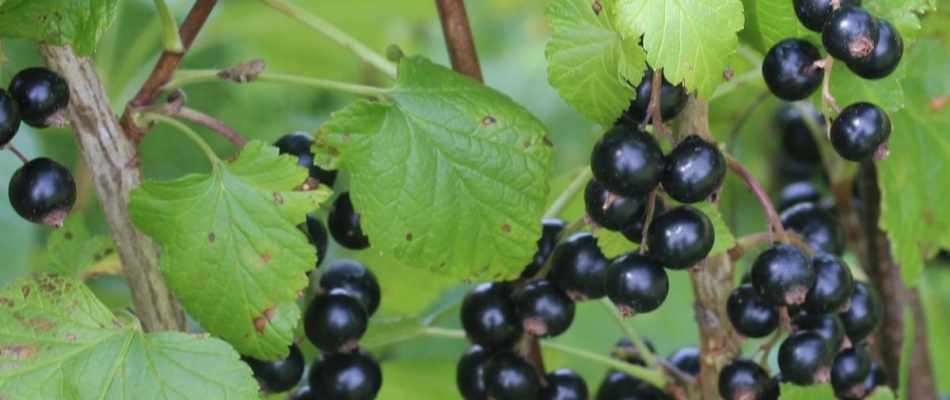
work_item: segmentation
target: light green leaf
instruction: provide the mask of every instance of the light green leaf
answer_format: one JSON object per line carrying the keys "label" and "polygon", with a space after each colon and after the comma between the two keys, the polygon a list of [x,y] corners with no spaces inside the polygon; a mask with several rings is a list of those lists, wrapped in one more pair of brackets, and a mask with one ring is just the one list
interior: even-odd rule
{"label": "light green leaf", "polygon": [[701,98],[708,98],[720,83],[724,81],[723,75],[730,55],[736,52],[738,41],[736,33],[742,29],[744,24],[743,7],[741,0],[722,0],[718,1],[696,0],[617,0],[616,23],[625,39],[636,40],[642,35],[644,47],[647,51],[647,61],[654,68],[663,68],[666,79],[672,83],[684,82],[688,90],[696,90]]}
{"label": "light green leaf", "polygon": [[65,275],[76,278],[86,279],[103,274],[118,275],[122,272],[122,266],[114,250],[114,244],[111,237],[102,235],[91,235],[86,226],[85,220],[82,214],[76,213],[66,219],[63,227],[51,233],[48,240],[48,263],[40,268],[39,271]]}
{"label": "light green leaf", "polygon": [[423,335],[426,328],[420,318],[415,316],[409,317],[387,318],[375,318],[371,319],[367,331],[360,341],[360,345],[370,351],[376,354],[382,353],[386,348],[413,338],[419,337]]}
{"label": "light green leaf", "polygon": [[[456,383],[455,372],[458,362],[456,358],[447,356],[443,358],[409,359],[400,359],[384,362],[382,366],[382,371],[385,378],[378,398],[389,400],[404,400],[435,399],[446,400],[461,399]],[[461,357],[460,353],[457,357]]]}
{"label": "light green leaf", "polygon": [[950,195],[950,186],[933,183],[945,181],[945,171],[950,170],[950,137],[946,134],[950,129],[950,107],[934,107],[939,99],[950,95],[950,49],[933,40],[920,40],[903,60],[909,74],[903,82],[907,97],[907,106],[899,112],[891,114],[893,128],[889,143],[890,157],[879,163],[879,182],[882,192],[881,228],[888,233],[894,257],[901,269],[905,285],[916,286],[923,267],[923,249],[935,246],[950,247],[950,209],[941,202]]}
{"label": "light green leaf", "polygon": [[0,4],[0,37],[22,38],[59,45],[71,44],[79,55],[88,56],[94,52],[102,34],[112,23],[116,16],[118,0],[7,0]]}
{"label": "light green leaf", "polygon": [[[915,340],[910,338],[917,338],[916,333],[915,319],[910,306],[905,306],[903,311],[904,317],[904,327],[903,338],[909,338],[903,342],[901,352],[899,380],[899,388],[908,388],[910,384],[910,366],[912,362],[913,353],[915,346]],[[911,400],[907,389],[900,392],[902,400]]]}
{"label": "light green leaf", "polygon": [[891,389],[885,386],[879,386],[871,393],[873,394],[865,398],[867,400],[894,400],[898,397],[891,391]]}
{"label": "light green leaf", "polygon": [[328,165],[336,164],[351,175],[351,199],[362,217],[361,224],[375,250],[408,266],[432,269],[455,278],[508,278],[521,271],[533,254],[541,231],[540,222],[548,192],[547,177],[552,167],[552,148],[543,125],[524,109],[500,93],[420,57],[404,57],[400,62],[396,88],[388,93],[389,102],[358,102],[333,115],[333,120],[319,128],[315,150]]}
{"label": "light green leaf", "polygon": [[816,34],[813,34],[800,23],[793,8],[793,2],[789,0],[742,0],[745,13],[745,27],[739,34],[739,38],[746,44],[763,54],[767,53],[773,45],[783,40],[791,38],[803,38],[807,36],[815,45],[820,45]]}
{"label": "light green leaf", "polygon": [[598,246],[606,258],[612,259],[625,253],[638,249],[638,245],[626,239],[626,237],[620,232],[616,232],[601,228],[594,231],[594,235],[597,241]]}
{"label": "light green leaf", "polygon": [[135,326],[123,326],[80,280],[60,275],[36,274],[0,292],[0,380],[0,397],[6,400],[111,399],[256,399],[258,386],[247,366],[227,343],[203,334],[196,335],[175,332],[145,333]]}
{"label": "light green leaf", "polygon": [[[589,165],[584,166],[573,169],[550,180],[550,185],[551,189],[548,201],[547,209],[551,209],[557,202],[563,202],[556,207],[560,210],[555,215],[551,215],[552,218],[559,218],[566,221],[572,221],[585,215],[585,205],[583,197],[583,193],[587,183],[592,176]],[[562,199],[562,194],[569,197]]]}
{"label": "light green leaf", "polygon": [[637,39],[622,39],[613,24],[614,0],[552,0],[545,9],[545,15],[550,20],[553,34],[545,49],[545,54],[549,64],[547,71],[550,83],[567,103],[574,107],[587,118],[602,125],[611,125],[628,106],[630,101],[635,98],[636,93],[627,81],[635,85],[643,78],[646,56]]}
{"label": "light green leaf", "polygon": [[379,309],[389,316],[403,316],[421,313],[446,290],[458,284],[457,280],[433,272],[427,269],[410,268],[392,260],[388,260],[376,253],[363,251],[353,255],[373,271],[378,280],[381,287],[382,299]]}
{"label": "light green leaf", "polygon": [[788,383],[782,383],[780,386],[780,400],[805,400],[828,399],[835,399],[834,392],[830,384],[815,385],[807,386],[800,386]]}
{"label": "light green leaf", "polygon": [[286,356],[300,312],[295,302],[299,293],[307,284],[305,273],[315,265],[315,252],[302,231],[295,226],[330,195],[325,185],[314,191],[297,192],[292,190],[307,177],[307,170],[297,166],[293,156],[279,156],[276,148],[253,140],[242,149],[236,160],[216,164],[211,174],[195,174],[167,182],[148,182],[131,192],[130,214],[134,223],[162,246],[162,272],[170,287],[186,309],[206,330],[227,340],[241,353],[260,359],[276,359]]}
{"label": "light green leaf", "polygon": [[721,213],[713,207],[713,204],[708,202],[701,202],[690,205],[700,210],[710,219],[713,225],[715,233],[714,243],[708,257],[710,257],[726,251],[735,246],[735,239],[722,217]]}

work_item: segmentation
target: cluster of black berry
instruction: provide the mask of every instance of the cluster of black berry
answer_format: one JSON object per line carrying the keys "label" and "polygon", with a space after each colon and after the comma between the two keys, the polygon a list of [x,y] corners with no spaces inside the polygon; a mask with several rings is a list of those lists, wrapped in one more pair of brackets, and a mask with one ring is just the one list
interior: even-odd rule
{"label": "cluster of black berry", "polygon": [[[10,82],[9,91],[0,89],[0,147],[7,147],[20,128],[21,122],[36,128],[44,128],[53,123],[61,124],[63,119],[62,113],[67,107],[69,100],[69,87],[66,81],[56,73],[46,68],[35,67],[25,69],[17,73]],[[9,184],[9,199],[14,210],[23,218],[29,221],[59,228],[76,201],[76,186],[70,171],[63,165],[45,157],[28,160],[24,159],[24,165],[15,171]]]}
{"label": "cluster of black berry", "polygon": [[[888,21],[873,16],[861,7],[861,0],[793,0],[796,16],[806,28],[821,33],[823,47],[832,58],[842,61],[857,75],[867,79],[879,79],[890,75],[898,66],[903,54],[903,43],[900,35]],[[825,73],[819,48],[804,39],[785,39],[774,45],[765,56],[762,67],[763,77],[771,92],[785,101],[796,101],[808,98],[822,83]],[[885,156],[887,151],[886,143],[891,133],[891,124],[888,115],[878,106],[865,102],[859,102],[844,108],[831,124],[829,137],[834,148],[842,158],[857,162]]]}
{"label": "cluster of black berry", "polygon": [[[674,400],[673,396],[660,389],[645,383],[640,379],[624,372],[610,370],[602,381],[596,395],[596,400]],[[673,352],[667,359],[668,364],[686,376],[696,378],[700,372],[700,350],[696,347],[683,347]],[[615,346],[612,352],[612,356],[632,364],[642,366],[646,365],[642,356],[633,345],[629,338],[622,338]],[[640,338],[652,353],[656,352],[651,342],[645,338]]]}

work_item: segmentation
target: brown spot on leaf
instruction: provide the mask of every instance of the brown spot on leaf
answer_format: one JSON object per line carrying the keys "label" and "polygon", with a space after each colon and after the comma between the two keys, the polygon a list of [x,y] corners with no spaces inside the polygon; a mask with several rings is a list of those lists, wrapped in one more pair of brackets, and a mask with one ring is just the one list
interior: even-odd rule
{"label": "brown spot on leaf", "polygon": [[497,122],[496,118],[490,115],[483,117],[482,124],[485,126],[491,125]]}
{"label": "brown spot on leaf", "polygon": [[36,353],[37,349],[35,345],[27,344],[21,345],[14,345],[6,347],[0,347],[0,355],[10,357],[19,360],[26,360],[32,357]]}
{"label": "brown spot on leaf", "polygon": [[114,251],[114,249],[112,248],[108,248],[103,251],[103,256],[107,256],[113,253]]}
{"label": "brown spot on leaf", "polygon": [[71,333],[67,333],[65,336],[68,341],[74,341],[76,340],[76,336],[75,335]]}
{"label": "brown spot on leaf", "polygon": [[52,292],[56,290],[56,288],[53,284],[47,283],[43,284],[38,287],[41,291],[49,292]]}
{"label": "brown spot on leaf", "polygon": [[67,240],[69,240],[73,239],[73,234],[70,232],[65,232],[64,234],[64,238]]}
{"label": "brown spot on leaf", "polygon": [[349,140],[350,135],[349,133],[345,133],[341,136],[341,140],[344,141],[344,142]]}
{"label": "brown spot on leaf", "polygon": [[41,317],[37,317],[30,320],[25,323],[26,327],[35,331],[38,333],[44,333],[52,330],[55,325],[52,321]]}
{"label": "brown spot on leaf", "polygon": [[25,299],[29,296],[31,288],[27,285],[25,285],[21,287],[21,292],[24,299]]}
{"label": "brown spot on leaf", "polygon": [[523,145],[525,149],[529,149],[531,146],[533,144],[529,141],[525,141]]}
{"label": "brown spot on leaf", "polygon": [[208,235],[208,239],[209,243],[214,243],[215,239],[215,234],[212,232],[211,231]]}
{"label": "brown spot on leaf", "polygon": [[603,8],[602,4],[598,1],[594,1],[594,2],[591,6],[591,8],[594,14],[598,16],[602,12]]}
{"label": "brown spot on leaf", "polygon": [[284,202],[284,200],[281,194],[277,192],[273,192],[274,200],[277,204],[283,204]]}
{"label": "brown spot on leaf", "polygon": [[413,240],[413,236],[411,232],[406,234],[406,240],[410,242]]}
{"label": "brown spot on leaf", "polygon": [[12,301],[10,301],[10,299],[4,297],[0,297],[0,306],[5,305],[11,304],[12,306]]}
{"label": "brown spot on leaf", "polygon": [[729,81],[733,79],[734,75],[734,71],[729,67],[727,67],[723,72],[723,76],[724,80]]}
{"label": "brown spot on leaf", "polygon": [[936,113],[938,112],[950,103],[950,95],[941,96],[933,97],[930,102],[930,106],[931,112]]}
{"label": "brown spot on leaf", "polygon": [[262,259],[264,263],[266,263],[270,261],[272,257],[270,253],[269,252],[265,252],[265,253],[261,255],[261,259]]}
{"label": "brown spot on leaf", "polygon": [[270,307],[263,312],[262,315],[255,318],[253,320],[254,329],[260,334],[262,334],[268,322],[274,318],[276,312],[275,307]]}
{"label": "brown spot on leaf", "polygon": [[501,228],[501,230],[505,233],[510,233],[511,229],[510,225],[506,224],[503,224]]}
{"label": "brown spot on leaf", "polygon": [[554,148],[554,146],[553,141],[552,143],[546,135],[543,139],[543,141],[544,145],[550,148]]}

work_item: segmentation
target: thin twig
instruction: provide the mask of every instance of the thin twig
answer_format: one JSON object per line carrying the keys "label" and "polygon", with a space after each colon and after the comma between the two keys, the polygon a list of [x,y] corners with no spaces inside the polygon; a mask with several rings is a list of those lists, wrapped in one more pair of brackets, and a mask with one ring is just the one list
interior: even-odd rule
{"label": "thin twig", "polygon": [[184,47],[175,21],[171,10],[165,0],[154,0],[156,11],[161,21],[163,33],[163,44],[164,50],[179,53],[184,51]]}
{"label": "thin twig", "polygon": [[571,201],[577,195],[581,192],[592,176],[592,170],[586,167],[574,177],[572,179],[568,186],[551,205],[544,214],[543,218],[554,218],[558,216]]}
{"label": "thin twig", "polygon": [[770,227],[774,229],[780,238],[787,240],[788,236],[779,216],[764,190],[762,187],[746,168],[736,159],[727,153],[724,154],[728,167],[742,179],[757,198],[766,214]]}
{"label": "thin twig", "polygon": [[463,0],[435,0],[448,53],[454,70],[481,82],[483,81],[480,67]]}
{"label": "thin twig", "polygon": [[647,198],[646,211],[645,211],[643,228],[641,234],[641,242],[639,252],[641,255],[645,254],[647,238],[648,233],[655,211],[655,203],[658,188],[654,188],[649,194]]}
{"label": "thin twig", "polygon": [[754,357],[757,353],[762,353],[759,363],[764,369],[769,370],[768,365],[768,357],[772,349],[776,345],[783,335],[787,331],[790,324],[790,317],[786,307],[779,308],[780,322],[776,330],[770,339],[759,347],[752,356]]}
{"label": "thin twig", "polygon": [[19,150],[14,147],[12,143],[8,143],[4,145],[3,144],[2,149],[11,151],[13,153],[25,164],[29,162],[29,159],[24,156]]}
{"label": "thin twig", "polygon": [[173,115],[179,118],[194,122],[204,126],[214,131],[237,146],[242,148],[248,141],[237,132],[228,126],[223,122],[207,115],[197,110],[186,107],[182,107]]}
{"label": "thin twig", "polygon": [[[761,232],[742,236],[736,240],[736,246],[744,249],[762,244],[766,244],[770,245],[774,243],[773,239],[775,235],[770,232]],[[813,256],[816,252],[795,232],[788,232],[784,238],[790,243],[798,247],[809,256]]]}
{"label": "thin twig", "polygon": [[830,91],[830,82],[831,74],[835,59],[831,56],[829,56],[823,60],[818,61],[824,69],[821,93],[822,99],[822,112],[825,116],[826,122],[830,133],[830,120],[828,106],[829,104],[836,113],[840,113],[840,109]]}
{"label": "thin twig", "polygon": [[766,90],[760,93],[745,109],[740,116],[736,119],[731,128],[725,147],[725,151],[732,154],[740,132],[758,107],[770,96],[770,92]]}
{"label": "thin twig", "polygon": [[542,372],[546,371],[539,340],[536,336],[526,333],[525,343],[524,345],[523,354],[524,358],[530,361],[535,367],[537,371]]}
{"label": "thin twig", "polygon": [[641,336],[637,333],[635,329],[625,322],[625,320],[615,305],[607,298],[601,298],[600,303],[621,329],[624,333],[631,341],[640,356],[648,368],[655,370],[661,370],[661,366],[656,357],[646,345]]}
{"label": "thin twig", "polygon": [[236,80],[226,76],[222,77],[221,70],[183,70],[175,73],[173,77],[164,85],[163,90],[172,90],[199,83],[222,82],[247,83],[256,82],[276,83],[297,86],[303,86],[349,93],[361,96],[378,98],[386,94],[390,89],[336,81],[332,80],[276,73],[261,72],[243,81]]}

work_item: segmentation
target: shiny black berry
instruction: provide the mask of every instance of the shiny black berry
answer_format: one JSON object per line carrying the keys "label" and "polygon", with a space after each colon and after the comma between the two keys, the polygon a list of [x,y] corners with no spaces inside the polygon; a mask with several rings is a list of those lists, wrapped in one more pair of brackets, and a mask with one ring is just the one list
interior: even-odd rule
{"label": "shiny black berry", "polygon": [[879,30],[879,39],[873,53],[866,60],[846,64],[852,72],[866,79],[880,79],[889,76],[898,66],[902,58],[903,52],[903,41],[901,36],[890,23],[882,19],[877,19]]}
{"label": "shiny black berry", "polygon": [[593,175],[605,188],[614,193],[625,196],[644,196],[659,184],[664,165],[664,161],[662,149],[653,136],[635,125],[617,124],[607,131],[601,139],[594,145],[590,161],[591,168]]}
{"label": "shiny black berry", "polygon": [[322,400],[370,400],[376,398],[382,384],[382,372],[378,362],[370,353],[360,348],[350,353],[328,353],[321,356],[312,364],[309,374],[309,385],[312,391]]}
{"label": "shiny black berry", "polygon": [[808,290],[815,282],[815,271],[809,259],[803,251],[794,246],[785,244],[778,244],[764,251],[755,259],[751,271],[752,285],[760,296],[767,302],[777,307],[791,305],[798,305],[804,303]]}
{"label": "shiny black berry", "polygon": [[[831,4],[832,0],[793,0],[793,6],[796,14],[800,22],[808,29],[820,33],[831,16],[833,9]],[[840,6],[844,6],[861,7],[861,0],[840,0]]]}
{"label": "shiny black berry", "polygon": [[279,154],[289,154],[295,156],[298,160],[297,165],[308,168],[309,172],[309,177],[317,181],[317,183],[332,187],[337,179],[338,171],[334,170],[328,171],[314,165],[314,155],[311,149],[315,142],[310,135],[304,132],[296,132],[284,136],[277,140],[274,144],[279,150]]}
{"label": "shiny black berry", "polygon": [[877,23],[877,19],[864,9],[857,7],[842,7],[833,11],[827,23],[822,30],[822,43],[828,54],[837,59],[850,63],[866,60],[873,54],[879,38],[879,27]]}
{"label": "shiny black berry", "polygon": [[581,232],[573,235],[556,247],[553,254],[551,275],[554,281],[575,301],[582,301],[600,298],[606,295],[605,286],[606,271],[610,262],[602,253],[592,233],[588,232]]}
{"label": "shiny black berry", "polygon": [[804,103],[800,104],[807,110],[804,116],[796,104],[786,103],[777,108],[775,119],[776,126],[781,134],[781,145],[782,151],[789,159],[801,162],[805,165],[812,166],[820,164],[821,158],[819,147],[808,127],[808,120],[813,121],[823,133],[825,129],[825,120],[811,103]]}
{"label": "shiny black berry", "polygon": [[10,95],[16,100],[22,122],[33,127],[42,128],[50,125],[50,118],[67,107],[70,99],[69,87],[66,81],[56,73],[48,69],[40,67],[23,69],[12,78],[9,88]]}
{"label": "shiny black berry", "polygon": [[761,338],[770,334],[778,327],[779,317],[777,310],[758,295],[750,284],[743,284],[734,290],[730,295],[727,302],[727,313],[734,328],[744,336],[752,338]]}
{"label": "shiny black berry", "polygon": [[496,400],[516,400],[535,399],[540,390],[540,378],[536,369],[531,363],[513,351],[506,350],[492,356],[486,364],[483,377],[489,399]]}
{"label": "shiny black berry", "polygon": [[306,232],[309,240],[316,248],[317,261],[315,266],[319,267],[325,259],[328,246],[329,236],[327,229],[320,217],[309,212],[306,217]]}
{"label": "shiny black berry", "polygon": [[564,291],[553,282],[545,280],[530,282],[516,297],[516,307],[518,316],[525,331],[535,336],[542,337],[552,337],[560,335],[568,329],[573,321],[575,313],[575,303],[566,295]]}
{"label": "shiny black berry", "polygon": [[292,344],[287,358],[274,361],[263,361],[248,357],[242,356],[242,360],[251,368],[254,376],[259,382],[261,390],[266,392],[275,393],[287,391],[295,386],[299,383],[303,375],[305,366],[305,361],[303,356],[297,345]]}
{"label": "shiny black berry", "polygon": [[487,393],[483,377],[485,364],[495,353],[479,345],[473,345],[468,350],[460,359],[457,365],[456,374],[456,383],[460,393],[465,400],[487,400]]}
{"label": "shiny black berry", "polygon": [[800,39],[787,39],[775,44],[767,53],[762,63],[762,75],[769,89],[776,97],[788,101],[796,101],[804,99],[813,93],[821,84],[825,69],[814,66],[815,62],[822,58],[817,47],[808,41]]}
{"label": "shiny black berry", "polygon": [[460,315],[462,325],[468,337],[474,343],[489,348],[502,348],[512,346],[520,337],[522,333],[522,324],[517,315],[516,306],[511,285],[501,282],[491,282],[478,285],[466,295],[462,303]]}
{"label": "shiny black berry", "polygon": [[807,331],[798,331],[786,338],[779,348],[778,357],[778,364],[784,379],[798,385],[806,385],[826,383],[830,378],[831,366],[835,352],[828,348],[827,343],[821,336],[816,333]]}
{"label": "shiny black berry", "polygon": [[695,377],[699,375],[701,369],[700,356],[700,351],[698,347],[689,346],[675,350],[668,358],[669,363],[676,367],[680,371],[690,376]]}
{"label": "shiny black berry", "polygon": [[809,182],[801,181],[799,182],[794,182],[786,186],[781,190],[777,206],[779,212],[783,211],[799,203],[816,203],[821,199],[821,194],[815,186]]}
{"label": "shiny black berry", "polygon": [[700,261],[706,258],[713,246],[715,235],[713,226],[709,218],[701,211],[690,206],[683,205],[676,207],[657,217],[650,226],[647,241],[649,251],[651,255],[667,268],[676,269],[690,268]]}
{"label": "shiny black berry", "polygon": [[834,359],[831,372],[831,382],[834,390],[838,397],[845,398],[863,398],[866,393],[866,388],[864,382],[870,372],[871,358],[867,347],[863,345],[858,345],[840,352]]}
{"label": "shiny black berry", "polygon": [[[644,225],[646,218],[646,208],[644,205],[644,211],[634,224],[621,232],[627,240],[637,244],[641,243]],[[669,207],[661,195],[654,196],[654,208],[651,223],[660,215],[668,211]]]}
{"label": "shiny black berry", "polygon": [[334,240],[343,247],[354,250],[366,249],[370,244],[368,237],[364,234],[360,224],[361,218],[359,213],[355,210],[351,201],[349,192],[343,192],[336,199],[333,204],[333,210],[329,213],[327,221],[330,233]]}
{"label": "shiny black berry", "polygon": [[720,395],[726,400],[737,400],[758,399],[766,392],[770,384],[770,378],[767,372],[763,368],[753,361],[746,359],[733,359],[726,364],[720,372],[718,380],[718,390]]}
{"label": "shiny black berry", "polygon": [[842,347],[845,337],[845,328],[839,317],[835,314],[803,314],[794,317],[791,322],[794,331],[809,331],[817,334],[825,340],[830,351],[836,351]]}
{"label": "shiny black berry", "polygon": [[537,400],[587,400],[589,395],[587,385],[583,378],[574,372],[565,368],[560,368],[546,375],[544,380],[546,384],[541,390],[538,396]]}
{"label": "shiny black berry", "polygon": [[542,219],[542,235],[537,242],[537,250],[531,262],[522,270],[521,277],[526,278],[532,278],[539,272],[553,251],[554,247],[556,246],[558,237],[566,225],[565,221],[558,219],[550,218]]}
{"label": "shiny black berry", "polygon": [[645,198],[639,196],[631,197],[625,197],[608,192],[596,179],[591,179],[586,186],[584,197],[586,213],[594,223],[603,228],[614,231],[620,231],[628,228],[634,224],[642,217],[645,203]]}
{"label": "shiny black berry", "polygon": [[289,395],[288,400],[320,400],[316,397],[317,395],[310,389],[309,384],[301,387],[294,391]]}
{"label": "shiny black berry", "polygon": [[825,253],[819,253],[811,257],[816,276],[815,282],[810,289],[802,306],[804,310],[812,314],[835,313],[845,307],[850,299],[854,283],[850,269],[843,260],[831,254]]}
{"label": "shiny black berry", "polygon": [[358,299],[365,307],[369,316],[373,315],[378,308],[380,303],[381,293],[380,286],[373,272],[360,262],[349,259],[341,259],[331,264],[322,272],[319,282],[320,287],[325,291],[336,289],[344,289],[352,296]]}
{"label": "shiny black berry", "polygon": [[5,145],[11,141],[18,131],[21,124],[21,120],[17,104],[13,97],[6,91],[0,88],[0,146]]}
{"label": "shiny black berry", "polygon": [[[639,124],[643,122],[646,117],[647,111],[652,93],[654,70],[648,67],[643,78],[636,88],[636,98],[631,101],[630,105],[621,117],[632,124]],[[664,76],[660,95],[661,102],[660,107],[662,120],[668,121],[676,117],[685,107],[688,97],[686,92],[682,85],[672,86]]]}
{"label": "shiny black berry", "polygon": [[880,297],[876,290],[864,282],[855,282],[850,301],[850,308],[845,312],[839,314],[848,337],[853,343],[858,343],[862,341],[878,328],[883,318],[883,305]]}
{"label": "shiny black berry", "polygon": [[870,103],[860,102],[851,105],[845,108],[832,123],[830,131],[830,141],[837,153],[846,160],[857,162],[868,160],[875,157],[883,144],[889,139],[891,132],[891,120],[884,110]]}
{"label": "shiny black berry", "polygon": [[76,201],[76,184],[69,170],[64,166],[48,158],[36,158],[26,163],[14,172],[9,183],[8,191],[10,203],[19,216],[29,221],[59,228]]}
{"label": "shiny black berry", "polygon": [[646,313],[657,309],[665,300],[669,292],[669,282],[667,274],[662,265],[650,257],[633,252],[622,255],[613,261],[607,271],[606,284],[607,295],[617,306],[621,314],[626,317],[630,317],[640,313]]}
{"label": "shiny black berry", "polygon": [[696,135],[690,135],[675,146],[666,158],[666,164],[661,181],[663,188],[667,195],[681,203],[694,203],[706,199],[718,190],[725,178],[726,170],[726,161],[720,149],[713,143],[708,142]]}
{"label": "shiny black berry", "polygon": [[358,298],[351,296],[345,289],[335,289],[328,292],[315,296],[307,308],[304,317],[304,327],[306,335],[313,345],[326,352],[348,352],[356,348],[368,325],[368,315],[365,308]]}
{"label": "shiny black berry", "polygon": [[873,392],[875,388],[882,386],[886,386],[888,383],[886,371],[878,364],[872,361],[870,365],[870,371],[864,381],[866,392],[869,394]]}
{"label": "shiny black berry", "polygon": [[800,203],[780,213],[781,222],[787,230],[793,231],[802,237],[803,241],[815,252],[825,252],[841,256],[845,248],[845,231],[835,216],[825,209],[816,204],[810,203]]}
{"label": "shiny black berry", "polygon": [[622,372],[610,372],[601,383],[597,392],[596,400],[666,400],[665,398],[657,396],[655,391],[649,386],[637,378]]}

